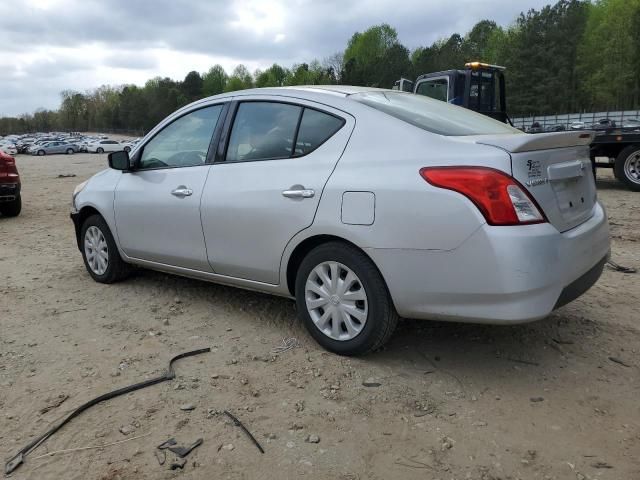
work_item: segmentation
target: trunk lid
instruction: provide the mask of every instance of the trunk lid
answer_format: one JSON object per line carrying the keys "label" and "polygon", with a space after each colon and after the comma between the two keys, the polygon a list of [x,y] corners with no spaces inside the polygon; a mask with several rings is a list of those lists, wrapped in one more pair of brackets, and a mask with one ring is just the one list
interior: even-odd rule
{"label": "trunk lid", "polygon": [[593,214],[597,196],[592,170],[589,146],[593,138],[593,132],[563,132],[540,134],[527,134],[480,136],[475,138],[476,143],[489,145],[505,150],[511,157],[512,174],[524,187],[535,200],[552,225],[562,232],[572,229],[589,219]]}

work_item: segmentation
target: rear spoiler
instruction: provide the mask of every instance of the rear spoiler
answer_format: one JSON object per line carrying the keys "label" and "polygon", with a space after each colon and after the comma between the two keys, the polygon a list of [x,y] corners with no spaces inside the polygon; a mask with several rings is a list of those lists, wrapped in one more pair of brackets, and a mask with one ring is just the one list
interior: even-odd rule
{"label": "rear spoiler", "polygon": [[591,131],[580,131],[578,132],[557,132],[534,134],[524,134],[486,135],[475,137],[476,143],[498,147],[508,152],[513,153],[569,147],[590,145],[594,139],[595,133]]}

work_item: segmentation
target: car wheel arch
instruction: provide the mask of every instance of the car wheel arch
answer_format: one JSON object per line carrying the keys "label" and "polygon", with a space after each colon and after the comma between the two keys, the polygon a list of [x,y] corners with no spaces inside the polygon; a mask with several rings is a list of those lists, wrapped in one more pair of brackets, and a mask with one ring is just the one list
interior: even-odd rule
{"label": "car wheel arch", "polygon": [[81,240],[80,236],[81,234],[82,226],[86,220],[88,218],[93,215],[98,215],[104,218],[104,217],[95,207],[91,206],[85,206],[80,209],[76,231],[76,237],[78,248],[81,248]]}
{"label": "car wheel arch", "polygon": [[287,259],[286,276],[286,287],[291,296],[295,297],[295,292],[296,274],[301,263],[307,254],[315,248],[321,245],[332,242],[338,242],[343,243],[359,250],[371,260],[380,274],[389,292],[384,275],[374,260],[367,252],[356,244],[346,239],[339,236],[327,234],[317,234],[303,239],[293,250]]}

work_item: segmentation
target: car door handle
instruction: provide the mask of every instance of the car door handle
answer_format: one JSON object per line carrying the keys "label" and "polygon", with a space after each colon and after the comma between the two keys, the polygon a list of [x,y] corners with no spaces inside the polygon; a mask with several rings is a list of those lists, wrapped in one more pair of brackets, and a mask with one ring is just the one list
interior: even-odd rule
{"label": "car door handle", "polygon": [[282,195],[288,198],[310,198],[314,197],[315,193],[314,189],[306,189],[302,188],[304,189],[299,189],[283,190]]}
{"label": "car door handle", "polygon": [[171,194],[177,197],[184,198],[182,197],[190,196],[193,194],[193,190],[189,188],[182,186],[180,186],[172,191]]}

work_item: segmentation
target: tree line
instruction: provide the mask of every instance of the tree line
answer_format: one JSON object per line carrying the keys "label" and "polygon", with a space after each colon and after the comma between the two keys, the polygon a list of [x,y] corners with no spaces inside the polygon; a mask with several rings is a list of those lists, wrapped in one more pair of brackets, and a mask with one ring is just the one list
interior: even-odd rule
{"label": "tree line", "polygon": [[401,77],[413,79],[420,74],[462,67],[466,61],[481,61],[506,66],[508,110],[511,116],[530,114],[536,115],[585,111],[608,111],[640,108],[640,0],[560,0],[555,4],[521,13],[509,27],[501,27],[491,20],[482,20],[464,35],[457,33],[412,51],[401,43],[396,30],[385,23],[353,34],[344,50],[324,59],[294,65],[289,68],[276,64],[264,70],[249,71],[244,65],[239,65],[229,74],[218,64],[203,73],[191,71],[181,80],[157,77],[149,80],[143,85],[104,86],[83,93],[69,90],[61,92],[61,107],[57,110],[41,110],[17,117],[0,117],[0,134],[55,130],[104,131],[124,130],[146,132],[171,112],[195,100],[216,94],[255,87],[332,84],[362,85],[389,88]]}

